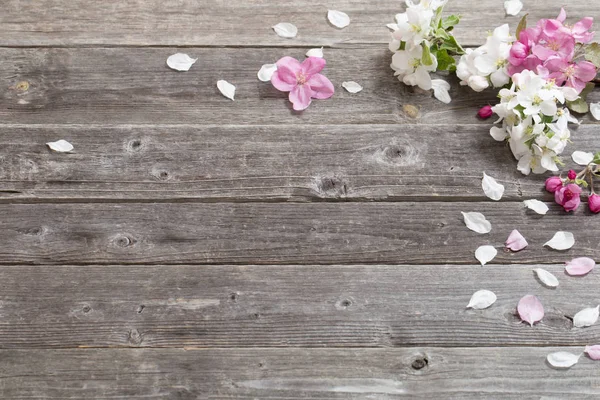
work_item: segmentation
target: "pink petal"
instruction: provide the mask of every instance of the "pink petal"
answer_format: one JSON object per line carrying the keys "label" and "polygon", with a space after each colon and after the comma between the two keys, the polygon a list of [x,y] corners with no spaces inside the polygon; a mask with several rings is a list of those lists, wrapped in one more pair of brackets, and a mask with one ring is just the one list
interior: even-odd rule
{"label": "pink petal", "polygon": [[334,93],[334,87],[330,80],[321,74],[314,74],[307,82],[313,92],[312,97],[316,99],[327,99],[331,97]]}
{"label": "pink petal", "polygon": [[584,352],[593,360],[600,360],[600,345],[595,345],[591,346],[586,346]]}
{"label": "pink petal", "polygon": [[570,261],[566,263],[565,271],[572,276],[578,276],[585,275],[592,271],[595,266],[595,262],[593,259],[586,257],[578,257],[580,258],[575,258]]}
{"label": "pink petal", "polygon": [[588,61],[581,61],[575,66],[574,75],[577,79],[582,80],[580,81],[588,82],[595,78],[597,70],[594,64]]}
{"label": "pink petal", "polygon": [[298,74],[302,72],[302,68],[299,61],[289,56],[285,56],[276,62],[277,68],[277,74],[282,81],[291,84],[296,84]]}
{"label": "pink petal", "polygon": [[291,92],[290,90],[289,99],[293,104],[293,109],[297,111],[301,111],[306,109],[310,105],[311,101],[312,91],[309,85],[297,85]]}
{"label": "pink petal", "polygon": [[537,57],[542,60],[546,60],[555,55],[556,55],[556,51],[553,50],[543,46],[544,45],[535,45],[532,50],[532,53]]}
{"label": "pink petal", "polygon": [[277,89],[281,91],[288,92],[292,91],[297,85],[297,83],[291,84],[286,82],[280,77],[279,72],[280,71],[275,71],[271,77],[271,82],[273,86]]}
{"label": "pink petal", "polygon": [[589,30],[593,24],[593,18],[591,17],[586,17],[576,23],[573,27],[572,32],[576,34],[582,34]]}
{"label": "pink petal", "polygon": [[515,252],[519,251],[523,249],[529,245],[526,240],[515,228],[510,234],[508,238],[505,243],[505,247]]}
{"label": "pink petal", "polygon": [[311,76],[320,72],[325,66],[326,62],[324,58],[316,57],[308,57],[303,61],[301,65],[302,71],[306,76],[310,78]]}
{"label": "pink petal", "polygon": [[566,20],[566,12],[563,7],[561,10],[559,14],[556,19],[557,20],[562,23],[563,22]]}
{"label": "pink petal", "polygon": [[517,310],[521,319],[526,322],[530,323],[531,327],[536,322],[540,321],[544,316],[544,310],[542,305],[538,298],[532,295],[526,295],[518,302]]}

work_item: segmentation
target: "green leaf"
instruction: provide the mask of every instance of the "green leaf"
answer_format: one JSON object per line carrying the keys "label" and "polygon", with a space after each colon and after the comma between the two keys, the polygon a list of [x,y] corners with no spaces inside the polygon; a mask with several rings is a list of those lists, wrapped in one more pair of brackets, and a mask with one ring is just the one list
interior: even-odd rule
{"label": "green leaf", "polygon": [[594,158],[592,161],[592,163],[596,164],[600,164],[600,152],[596,152],[598,153],[595,153]]}
{"label": "green leaf", "polygon": [[461,55],[464,54],[464,49],[459,45],[454,36],[450,35],[448,39],[443,41],[439,47],[442,50],[447,50],[450,52],[452,52],[457,55]]}
{"label": "green leaf", "polygon": [[589,111],[589,107],[587,103],[584,99],[580,98],[574,101],[567,101],[566,103],[568,108],[573,111],[577,113],[584,114],[588,112]]}
{"label": "green leaf", "polygon": [[598,68],[600,68],[600,44],[595,42],[586,46],[585,52],[585,56],[586,60],[591,62]]}
{"label": "green leaf", "polygon": [[516,37],[518,41],[521,32],[527,28],[527,20],[528,14],[525,14],[520,21],[517,27],[516,33]]}
{"label": "green leaf", "polygon": [[576,179],[575,182],[577,185],[582,185],[584,187],[588,187],[588,184],[586,180],[582,179]]}
{"label": "green leaf", "polygon": [[448,54],[447,50],[443,49],[444,50],[437,50],[436,52],[436,56],[438,63],[438,70],[444,71],[446,70],[450,70],[452,66],[453,67],[455,68],[456,60],[452,56]]}
{"label": "green leaf", "polygon": [[435,33],[436,38],[440,38],[442,39],[447,40],[449,39],[449,35],[448,34],[445,30],[441,29],[437,29]]}
{"label": "green leaf", "polygon": [[431,66],[433,64],[433,60],[429,46],[424,42],[422,45],[423,50],[422,57],[422,63],[427,66]]}
{"label": "green leaf", "polygon": [[592,91],[595,87],[595,84],[592,82],[588,82],[585,87],[579,95],[581,99],[586,100],[587,100],[587,97]]}
{"label": "green leaf", "polygon": [[400,43],[399,50],[402,51],[406,49],[406,42],[402,41]]}
{"label": "green leaf", "polygon": [[441,28],[445,30],[452,28],[460,22],[460,16],[456,15],[450,15],[442,20],[441,23]]}

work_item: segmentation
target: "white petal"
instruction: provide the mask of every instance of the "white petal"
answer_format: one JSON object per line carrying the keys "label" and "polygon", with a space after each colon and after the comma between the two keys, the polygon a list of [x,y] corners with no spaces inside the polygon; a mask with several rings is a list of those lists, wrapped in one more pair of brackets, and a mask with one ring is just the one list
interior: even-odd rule
{"label": "white petal", "polygon": [[556,250],[565,250],[569,249],[573,246],[575,242],[573,234],[569,232],[558,231],[551,240],[545,243],[544,246],[548,246]]}
{"label": "white petal", "polygon": [[434,93],[434,97],[444,103],[447,104],[451,102],[451,98],[449,94],[450,84],[444,80],[439,79],[435,79],[431,81],[431,82]]}
{"label": "white petal", "polygon": [[461,212],[463,216],[466,226],[470,229],[478,233],[487,233],[491,231],[491,222],[487,221],[484,215],[478,212],[472,212],[464,213],[466,212]]}
{"label": "white petal", "polygon": [[586,308],[576,313],[573,319],[573,323],[575,327],[588,327],[596,323],[599,317],[600,313],[600,306],[592,308]]}
{"label": "white petal", "polygon": [[521,11],[523,7],[523,3],[519,0],[508,0],[504,2],[504,7],[507,15],[511,15],[513,16],[517,15]]}
{"label": "white petal", "polygon": [[234,100],[235,93],[236,87],[228,82],[224,80],[220,80],[217,82],[217,86],[221,93],[226,97],[232,100]]}
{"label": "white petal", "polygon": [[489,307],[497,300],[497,296],[492,292],[488,290],[479,290],[473,294],[467,307],[467,308],[480,309],[484,309]]}
{"label": "white petal", "polygon": [[505,188],[502,184],[500,184],[493,178],[489,176],[484,172],[482,182],[482,188],[487,197],[493,200],[497,201],[501,199],[503,195]]}
{"label": "white petal", "polygon": [[329,22],[333,25],[338,28],[343,28],[349,25],[350,21],[350,20],[349,16],[345,13],[340,11],[332,10],[328,10],[328,14],[327,15]]}
{"label": "white petal", "polygon": [[592,153],[580,151],[575,151],[576,152],[573,152],[571,158],[572,156],[573,161],[579,165],[584,166],[586,166],[592,162],[594,158],[594,154]]}
{"label": "white petal", "polygon": [[258,79],[263,82],[268,82],[270,81],[273,74],[277,69],[277,65],[275,64],[264,64],[258,72],[257,75]]}
{"label": "white petal", "polygon": [[547,360],[550,365],[556,368],[569,368],[577,363],[582,354],[576,355],[568,352],[560,351],[558,352],[552,353],[547,356]]}
{"label": "white petal", "polygon": [[497,251],[493,246],[487,245],[483,245],[485,246],[480,246],[475,252],[475,256],[482,266],[494,259],[498,252]]}
{"label": "white petal", "polygon": [[322,58],[324,57],[323,52],[323,47],[319,48],[316,48],[310,49],[305,53],[306,57],[317,57]]}
{"label": "white petal", "polygon": [[279,23],[276,25],[272,27],[277,34],[281,37],[286,38],[293,38],[297,36],[298,30],[296,26],[290,23],[285,22],[283,23]]}
{"label": "white petal", "polygon": [[353,93],[357,93],[363,90],[363,87],[359,84],[353,81],[346,81],[348,82],[343,82],[342,85],[348,92]]}
{"label": "white petal", "polygon": [[546,204],[541,201],[534,199],[529,199],[531,200],[526,200],[523,202],[525,206],[537,213],[537,214],[544,215],[548,212],[549,208]]}
{"label": "white petal", "polygon": [[505,128],[497,127],[495,126],[490,129],[490,135],[497,141],[503,141],[507,138],[508,134]]}
{"label": "white petal", "polygon": [[191,67],[197,60],[190,57],[186,54],[182,53],[177,53],[168,57],[167,61],[167,65],[172,69],[179,71],[188,71]]}
{"label": "white petal", "polygon": [[592,103],[589,105],[590,111],[592,115],[596,120],[600,120],[600,102],[596,103]]}
{"label": "white petal", "polygon": [[56,152],[69,152],[73,150],[74,148],[72,144],[65,140],[60,140],[46,143],[47,146],[52,150]]}
{"label": "white petal", "polygon": [[554,275],[546,270],[541,268],[537,268],[533,270],[538,278],[545,286],[553,288],[558,286],[559,282],[555,275]]}
{"label": "white petal", "polygon": [[399,30],[398,29],[398,25],[394,23],[390,23],[385,26],[387,27],[393,31]]}

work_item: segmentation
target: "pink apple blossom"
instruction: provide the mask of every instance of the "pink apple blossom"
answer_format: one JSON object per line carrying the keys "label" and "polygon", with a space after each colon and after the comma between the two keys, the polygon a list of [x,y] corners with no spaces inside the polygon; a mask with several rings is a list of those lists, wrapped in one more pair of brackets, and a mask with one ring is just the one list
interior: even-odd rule
{"label": "pink apple blossom", "polygon": [[594,32],[588,32],[593,23],[593,17],[586,17],[576,23],[571,27],[567,25],[563,25],[566,19],[566,11],[562,7],[559,14],[555,20],[549,20],[555,25],[555,29],[559,29],[564,31],[570,34],[574,37],[577,42],[585,44],[591,42],[594,36]]}
{"label": "pink apple blossom", "polygon": [[548,77],[555,80],[556,84],[560,86],[564,85],[569,87],[573,87],[579,94],[585,88],[586,84],[594,79],[597,71],[595,65],[588,61],[581,61],[577,63],[571,63],[562,58],[555,57],[547,60],[544,65],[550,73]]}
{"label": "pink apple blossom", "polygon": [[308,57],[301,63],[297,60],[291,57],[286,56],[277,61],[277,69],[273,74],[271,78],[271,82],[275,88],[281,91],[289,92],[289,100],[292,102],[294,110],[299,111],[306,109],[310,104],[312,98],[319,99],[326,99],[331,97],[334,93],[334,87],[330,80],[320,73],[327,63],[323,58],[317,57]]}
{"label": "pink apple blossom", "polygon": [[557,190],[563,186],[563,182],[561,178],[557,176],[552,176],[546,180],[545,185],[546,190],[551,193],[555,193]]}
{"label": "pink apple blossom", "polygon": [[580,203],[580,195],[582,190],[578,185],[574,184],[569,184],[558,189],[555,193],[555,201],[564,208],[567,212],[576,210]]}

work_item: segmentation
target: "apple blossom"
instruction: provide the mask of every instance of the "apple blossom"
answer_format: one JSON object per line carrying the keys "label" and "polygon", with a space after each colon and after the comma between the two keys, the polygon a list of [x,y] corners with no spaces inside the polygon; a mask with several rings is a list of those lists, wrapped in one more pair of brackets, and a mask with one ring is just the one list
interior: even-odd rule
{"label": "apple blossom", "polygon": [[588,204],[589,210],[593,213],[600,213],[600,196],[594,193],[592,193],[588,198]]}
{"label": "apple blossom", "polygon": [[555,193],[555,199],[556,203],[562,206],[567,212],[576,210],[580,203],[580,195],[582,190],[578,185],[574,184],[569,184],[558,189]]}
{"label": "apple blossom", "polygon": [[553,193],[563,186],[563,181],[560,177],[556,176],[552,176],[552,177],[547,178],[545,182],[545,187],[548,192]]}

